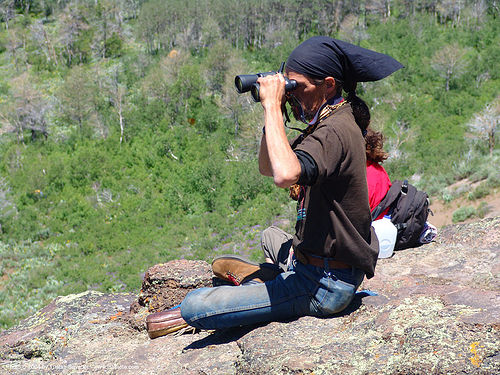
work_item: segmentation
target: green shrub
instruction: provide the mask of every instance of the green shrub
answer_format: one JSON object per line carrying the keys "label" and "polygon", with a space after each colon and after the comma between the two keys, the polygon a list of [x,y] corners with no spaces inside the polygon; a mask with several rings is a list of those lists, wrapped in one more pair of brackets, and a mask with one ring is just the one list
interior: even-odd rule
{"label": "green shrub", "polygon": [[123,41],[120,37],[116,32],[113,32],[111,36],[106,40],[106,57],[110,57],[115,58],[121,56],[122,52],[123,45]]}
{"label": "green shrub", "polygon": [[464,206],[454,211],[452,217],[452,221],[453,223],[457,223],[462,222],[472,217],[476,216],[477,213],[475,208],[471,206]]}
{"label": "green shrub", "polygon": [[[487,184],[492,188],[496,188],[500,186],[500,171],[497,170],[497,171],[489,176],[487,180]],[[498,164],[497,165],[498,167]]]}
{"label": "green shrub", "polygon": [[484,197],[490,194],[491,190],[491,188],[487,182],[488,181],[485,181],[478,185],[473,191],[468,194],[468,199],[471,200],[476,200]]}
{"label": "green shrub", "polygon": [[441,194],[441,199],[442,199],[444,203],[448,203],[452,201],[455,197],[453,194],[448,191],[448,189],[444,189]]}
{"label": "green shrub", "polygon": [[485,202],[481,202],[479,206],[478,206],[476,210],[476,214],[479,218],[483,218],[491,211],[491,207]]}

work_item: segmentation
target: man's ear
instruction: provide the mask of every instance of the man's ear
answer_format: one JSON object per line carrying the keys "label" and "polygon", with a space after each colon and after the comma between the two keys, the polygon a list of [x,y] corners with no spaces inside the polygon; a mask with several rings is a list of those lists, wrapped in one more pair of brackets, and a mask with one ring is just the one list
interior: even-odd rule
{"label": "man's ear", "polygon": [[327,77],[323,79],[326,85],[328,96],[336,94],[337,90],[335,79],[332,77]]}

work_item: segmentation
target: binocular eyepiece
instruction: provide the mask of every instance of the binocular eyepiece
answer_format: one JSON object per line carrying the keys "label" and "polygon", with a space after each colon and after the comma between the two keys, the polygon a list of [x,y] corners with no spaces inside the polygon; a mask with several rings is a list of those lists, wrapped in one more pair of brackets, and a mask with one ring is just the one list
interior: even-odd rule
{"label": "binocular eyepiece", "polygon": [[[237,90],[239,94],[251,91],[251,95],[255,102],[259,102],[260,100],[259,90],[260,86],[257,82],[258,78],[270,75],[274,75],[283,71],[284,64],[283,63],[279,72],[274,71],[244,75],[239,75],[235,77],[235,85]],[[295,80],[291,80],[284,76],[285,80],[285,93],[293,90],[297,87],[297,83]]]}

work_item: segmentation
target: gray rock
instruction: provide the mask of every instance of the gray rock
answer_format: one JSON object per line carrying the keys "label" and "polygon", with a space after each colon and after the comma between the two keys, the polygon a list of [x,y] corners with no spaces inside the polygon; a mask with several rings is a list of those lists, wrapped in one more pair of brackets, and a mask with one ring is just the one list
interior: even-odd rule
{"label": "gray rock", "polygon": [[272,323],[226,330],[162,337],[151,341],[144,331],[144,318],[148,313],[177,305],[189,290],[211,284],[210,266],[202,261],[176,261],[152,267],[147,271],[140,294],[106,294],[90,292],[58,298],[38,313],[0,334],[0,373],[17,374],[134,374],[138,372],[150,374],[426,374],[500,374],[499,262],[500,238],[500,217],[468,224],[446,227],[441,231],[437,242],[417,248],[396,252],[392,258],[379,260],[374,278],[363,282],[358,294],[346,311],[330,319],[305,317],[286,323]]}

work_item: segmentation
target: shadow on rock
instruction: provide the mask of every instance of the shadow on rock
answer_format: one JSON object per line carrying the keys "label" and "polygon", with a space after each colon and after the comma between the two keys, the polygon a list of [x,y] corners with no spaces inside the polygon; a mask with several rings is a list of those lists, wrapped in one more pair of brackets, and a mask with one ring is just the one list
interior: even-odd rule
{"label": "shadow on rock", "polygon": [[221,345],[236,341],[240,339],[247,334],[253,330],[260,327],[267,325],[267,323],[263,324],[255,325],[225,329],[215,331],[211,334],[199,340],[193,342],[184,348],[183,350],[198,349],[202,349],[214,345]]}

